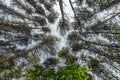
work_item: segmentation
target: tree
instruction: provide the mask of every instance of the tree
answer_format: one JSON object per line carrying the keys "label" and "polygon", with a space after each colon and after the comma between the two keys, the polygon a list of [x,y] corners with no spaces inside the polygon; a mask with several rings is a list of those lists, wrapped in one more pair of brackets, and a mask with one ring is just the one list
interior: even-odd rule
{"label": "tree", "polygon": [[[8,80],[14,78],[18,78],[20,73],[21,74],[25,71],[29,68],[36,64],[43,63],[45,63],[42,65],[48,64],[50,64],[46,66],[52,67],[49,65],[52,65],[53,67],[58,66],[61,60],[66,61],[70,60],[72,62],[78,61],[80,64],[84,64],[92,69],[93,79],[95,74],[96,74],[98,78],[102,78],[104,80],[118,80],[119,76],[111,72],[117,71],[115,72],[119,74],[119,67],[120,61],[119,56],[120,58],[119,50],[120,52],[119,36],[120,32],[119,31],[119,27],[120,11],[119,7],[120,1],[118,0],[69,0],[69,4],[71,6],[71,10],[73,11],[74,16],[71,18],[67,15],[67,11],[65,6],[69,5],[67,4],[62,0],[23,0],[25,1],[17,0],[11,0],[10,3],[6,3],[2,0],[0,4],[0,60],[0,72],[1,72],[0,76],[4,76],[0,79],[4,79]],[[53,27],[57,27],[59,29],[58,30],[56,34],[52,34],[54,30]],[[55,5],[59,6],[60,12],[62,13],[58,13],[55,8],[56,8]],[[57,62],[53,63],[56,58],[56,55],[59,60]],[[16,72],[21,72],[17,74],[19,75],[15,75]],[[66,46],[62,45],[63,41]],[[69,18],[70,19],[72,19],[70,22]],[[45,60],[48,60],[47,63]],[[61,14],[60,16],[57,14]],[[45,59],[43,60],[43,58],[47,58]],[[54,58],[55,56],[55,59],[51,59]],[[60,30],[60,35],[59,33]]]}
{"label": "tree", "polygon": [[42,66],[38,65],[35,65],[33,69],[29,69],[27,73],[26,72],[25,77],[29,80],[29,79],[36,80],[87,80],[91,78],[89,76],[86,72],[90,70],[86,67],[78,65],[80,64],[68,62],[67,65],[68,66],[63,67],[56,71],[55,70],[54,68],[46,69]]}

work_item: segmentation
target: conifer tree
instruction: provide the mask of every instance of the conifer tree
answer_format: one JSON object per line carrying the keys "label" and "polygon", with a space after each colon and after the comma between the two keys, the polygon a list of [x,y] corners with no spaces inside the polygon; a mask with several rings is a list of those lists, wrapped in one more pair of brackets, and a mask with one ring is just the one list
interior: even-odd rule
{"label": "conifer tree", "polygon": [[[91,75],[93,79],[94,80],[96,76],[101,79],[106,80],[118,80],[120,76],[116,75],[117,74],[119,74],[120,70],[120,14],[120,0],[68,0],[69,4],[66,4],[64,0],[1,0],[0,3],[0,80],[10,80],[14,78],[20,78],[20,75],[24,73],[29,68],[36,64],[42,64],[47,67],[51,67],[59,66],[60,60],[60,59],[64,59],[67,63],[68,60],[72,62],[77,62],[83,65],[83,64],[91,68]],[[51,27],[57,27],[58,31],[63,38],[66,39],[66,46],[64,47],[60,50],[57,48],[61,45],[57,43],[61,42],[60,41],[58,36],[52,34],[53,28]],[[66,10],[66,5],[70,5],[70,7],[74,15],[73,14],[72,18],[66,13],[70,12]],[[41,61],[42,57],[44,57],[47,55],[46,61],[42,62]],[[59,14],[56,10],[56,5],[59,6],[60,13]],[[116,74],[112,73],[115,72],[116,70]],[[57,60],[55,56],[57,56]],[[6,2],[9,1],[11,2]]]}

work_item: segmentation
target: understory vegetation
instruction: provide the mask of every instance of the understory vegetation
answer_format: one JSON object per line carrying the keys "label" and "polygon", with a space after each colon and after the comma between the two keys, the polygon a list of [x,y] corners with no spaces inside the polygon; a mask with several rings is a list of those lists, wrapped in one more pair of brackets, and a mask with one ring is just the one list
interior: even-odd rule
{"label": "understory vegetation", "polygon": [[90,69],[84,66],[80,66],[79,64],[75,63],[68,62],[66,66],[62,67],[61,67],[57,70],[56,70],[53,68],[45,69],[44,66],[39,65],[35,65],[32,69],[29,69],[25,75],[25,76],[27,80],[32,80],[30,79],[35,80],[91,80],[90,74],[87,73]]}

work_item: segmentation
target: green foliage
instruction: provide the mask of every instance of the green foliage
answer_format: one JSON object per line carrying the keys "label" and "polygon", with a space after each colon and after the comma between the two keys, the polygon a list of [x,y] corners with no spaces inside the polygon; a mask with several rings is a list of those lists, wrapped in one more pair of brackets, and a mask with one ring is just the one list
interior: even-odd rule
{"label": "green foliage", "polygon": [[[12,61],[8,63],[7,66],[1,65],[0,66],[0,80],[12,80],[10,79],[14,78],[18,79],[22,73],[22,67],[18,65],[18,62],[14,61]],[[10,67],[7,67],[8,66]]]}
{"label": "green foliage", "polygon": [[43,18],[41,18],[39,24],[43,26],[47,24],[46,20]]}
{"label": "green foliage", "polygon": [[14,45],[14,46],[9,47],[9,49],[16,53],[22,51],[19,49]]}
{"label": "green foliage", "polygon": [[45,44],[50,45],[50,46],[54,45],[57,39],[57,38],[53,36],[49,36],[45,38],[42,43]]}
{"label": "green foliage", "polygon": [[50,28],[46,27],[42,27],[42,29],[46,34],[46,32],[50,32],[51,31]]}
{"label": "green foliage", "polygon": [[[118,26],[114,29],[116,30],[110,30],[113,32],[118,32],[116,33],[120,32],[120,26]],[[115,37],[118,42],[120,43],[120,34],[114,34]]]}
{"label": "green foliage", "polygon": [[88,80],[89,77],[86,73],[86,71],[90,70],[89,69],[85,67],[78,65],[80,64],[75,63],[73,64],[68,62],[67,66],[64,68],[58,71],[58,76],[59,74],[58,79],[59,80]]}
{"label": "green foliage", "polygon": [[52,23],[54,23],[57,18],[58,17],[57,12],[53,12],[53,10],[47,17],[49,22]]}
{"label": "green foliage", "polygon": [[90,61],[90,65],[96,67],[100,66],[99,65],[99,61],[97,59],[93,59],[93,57]]}
{"label": "green foliage", "polygon": [[28,60],[28,61],[34,64],[35,63],[39,63],[40,60],[38,56],[33,53],[28,53],[28,55],[24,57]]}
{"label": "green foliage", "polygon": [[80,65],[76,63],[72,63],[68,62],[67,66],[61,68],[57,71],[56,72],[54,68],[46,69],[42,66],[40,65],[35,65],[33,69],[28,70],[28,71],[25,76],[27,80],[88,80],[89,78],[89,74],[87,74],[87,70],[88,71],[90,70],[88,68],[84,66],[80,66]]}
{"label": "green foliage", "polygon": [[27,12],[30,14],[34,13],[33,12],[33,11],[31,8],[27,9],[26,13]]}
{"label": "green foliage", "polygon": [[48,58],[43,64],[47,67],[56,65],[58,62],[60,60],[54,57],[52,58]]}
{"label": "green foliage", "polygon": [[37,23],[38,22],[41,26],[45,26],[47,23],[45,18],[36,16],[34,17]]}
{"label": "green foliage", "polygon": [[76,57],[72,55],[68,55],[66,58],[66,62],[71,61],[69,62],[73,62],[72,63],[76,61],[78,59]]}
{"label": "green foliage", "polygon": [[72,47],[72,51],[77,51],[81,49],[81,45],[78,43],[73,43]]}
{"label": "green foliage", "polygon": [[68,48],[61,48],[63,49],[58,52],[59,56],[64,57],[66,57],[69,53],[69,52]]}
{"label": "green foliage", "polygon": [[68,39],[71,41],[75,41],[78,40],[78,34],[76,32],[72,32],[72,33],[68,35]]}
{"label": "green foliage", "polygon": [[100,63],[98,59],[95,59],[90,57],[90,61],[88,62],[88,66],[93,69],[94,72],[95,70],[95,69],[99,67]]}

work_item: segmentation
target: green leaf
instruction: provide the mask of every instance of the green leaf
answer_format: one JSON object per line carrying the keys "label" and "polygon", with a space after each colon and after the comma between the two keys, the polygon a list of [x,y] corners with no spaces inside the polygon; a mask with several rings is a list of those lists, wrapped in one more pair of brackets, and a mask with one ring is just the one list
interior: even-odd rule
{"label": "green leaf", "polygon": [[9,74],[11,71],[8,69],[3,71],[5,74]]}

